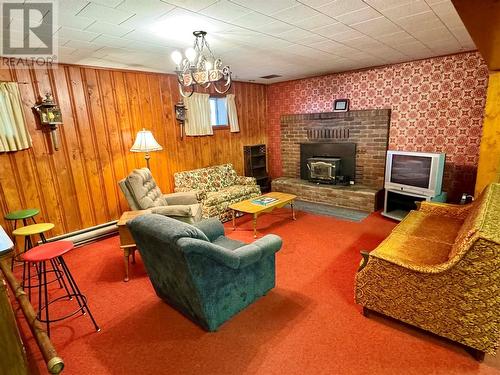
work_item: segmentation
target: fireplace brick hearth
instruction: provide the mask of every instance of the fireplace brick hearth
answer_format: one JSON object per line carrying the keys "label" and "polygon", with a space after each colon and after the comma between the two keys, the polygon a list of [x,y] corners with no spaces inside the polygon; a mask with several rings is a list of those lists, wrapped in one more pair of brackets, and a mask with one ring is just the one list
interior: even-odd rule
{"label": "fireplace brick hearth", "polygon": [[[390,109],[379,109],[377,110],[360,110],[345,112],[284,115],[281,119],[281,149],[283,164],[283,177],[274,180],[272,184],[272,190],[294,193],[299,199],[372,212],[378,208],[379,196],[384,184],[385,157],[387,152],[390,120]],[[356,143],[355,172],[354,185],[348,186],[342,186],[336,185],[328,186],[316,184],[309,181],[301,180],[300,145],[313,143]]]}

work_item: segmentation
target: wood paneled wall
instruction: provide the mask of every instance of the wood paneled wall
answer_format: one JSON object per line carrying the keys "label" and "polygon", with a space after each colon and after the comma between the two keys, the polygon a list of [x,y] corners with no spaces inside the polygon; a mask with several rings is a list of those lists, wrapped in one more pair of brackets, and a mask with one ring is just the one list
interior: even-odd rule
{"label": "wood paneled wall", "polygon": [[[144,127],[151,130],[157,140],[163,147],[163,151],[151,153],[151,170],[164,193],[173,192],[173,172],[232,162],[239,173],[243,172],[243,145],[266,142],[266,89],[264,85],[235,82],[232,89],[236,96],[241,132],[231,134],[228,129],[216,130],[213,136],[187,137],[180,141],[180,130],[175,118],[173,105],[180,99],[174,75],[103,69],[60,64],[56,69],[20,69],[0,70],[0,80],[19,82],[26,121],[34,146],[28,150],[0,154],[0,223],[10,231],[11,225],[3,219],[5,213],[22,208],[37,207],[42,210],[38,220],[51,222],[56,225],[51,235],[66,233],[117,219],[128,206],[116,182],[126,176],[132,169],[145,166],[144,154],[129,152],[137,132]],[[64,122],[59,131],[61,147],[57,152],[52,149],[49,135],[41,130],[31,109],[37,100],[47,92],[51,92],[61,108]]]}

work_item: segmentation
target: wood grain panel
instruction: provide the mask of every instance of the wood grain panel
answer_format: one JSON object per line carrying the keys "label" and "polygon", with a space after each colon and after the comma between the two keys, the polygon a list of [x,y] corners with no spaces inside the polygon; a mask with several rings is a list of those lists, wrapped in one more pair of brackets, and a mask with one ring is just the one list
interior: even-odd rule
{"label": "wood grain panel", "polygon": [[[143,128],[151,130],[164,151],[151,153],[151,170],[164,193],[173,192],[173,172],[232,162],[239,174],[243,173],[243,145],[266,142],[266,86],[257,84],[236,82],[231,90],[236,96],[241,132],[230,134],[229,129],[215,130],[213,136],[189,137],[180,140],[180,130],[174,116],[174,104],[180,100],[174,75],[94,68],[61,64],[55,69],[18,70],[0,69],[0,80],[19,82],[26,121],[34,146],[27,150],[10,153],[0,153],[0,224],[11,231],[11,223],[2,219],[7,212],[28,207],[36,207],[41,209],[40,221],[53,222],[56,226],[50,235],[62,234],[117,219],[128,206],[116,183],[133,169],[145,166],[144,154],[129,152],[137,132]],[[47,92],[51,92],[61,107],[64,122],[59,132],[61,146],[59,151],[53,150],[49,134],[39,127],[31,108]]]}

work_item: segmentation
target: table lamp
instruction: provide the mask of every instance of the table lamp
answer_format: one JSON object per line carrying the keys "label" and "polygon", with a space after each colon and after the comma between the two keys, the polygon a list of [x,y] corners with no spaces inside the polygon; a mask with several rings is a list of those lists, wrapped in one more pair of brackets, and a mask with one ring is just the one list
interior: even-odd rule
{"label": "table lamp", "polygon": [[5,254],[9,252],[13,249],[14,245],[12,241],[7,234],[2,226],[0,226],[0,257]]}
{"label": "table lamp", "polygon": [[162,146],[158,144],[153,135],[151,131],[144,129],[137,133],[136,139],[130,151],[133,152],[142,152],[146,154],[145,157],[147,168],[150,169],[149,161],[150,157],[150,152],[163,150]]}

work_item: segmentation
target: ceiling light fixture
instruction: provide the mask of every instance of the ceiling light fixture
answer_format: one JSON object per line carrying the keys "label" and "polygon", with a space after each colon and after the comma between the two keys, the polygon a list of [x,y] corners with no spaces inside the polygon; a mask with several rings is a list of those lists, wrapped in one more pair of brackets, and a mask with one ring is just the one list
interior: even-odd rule
{"label": "ceiling light fixture", "polygon": [[215,57],[205,38],[208,32],[202,31],[194,31],[195,41],[193,47],[186,50],[183,57],[182,53],[176,50],[170,55],[176,66],[176,71],[179,87],[179,91],[183,97],[190,97],[194,92],[197,85],[207,89],[212,83],[217,93],[224,94],[231,88],[231,72],[229,66],[223,66],[221,59]]}

